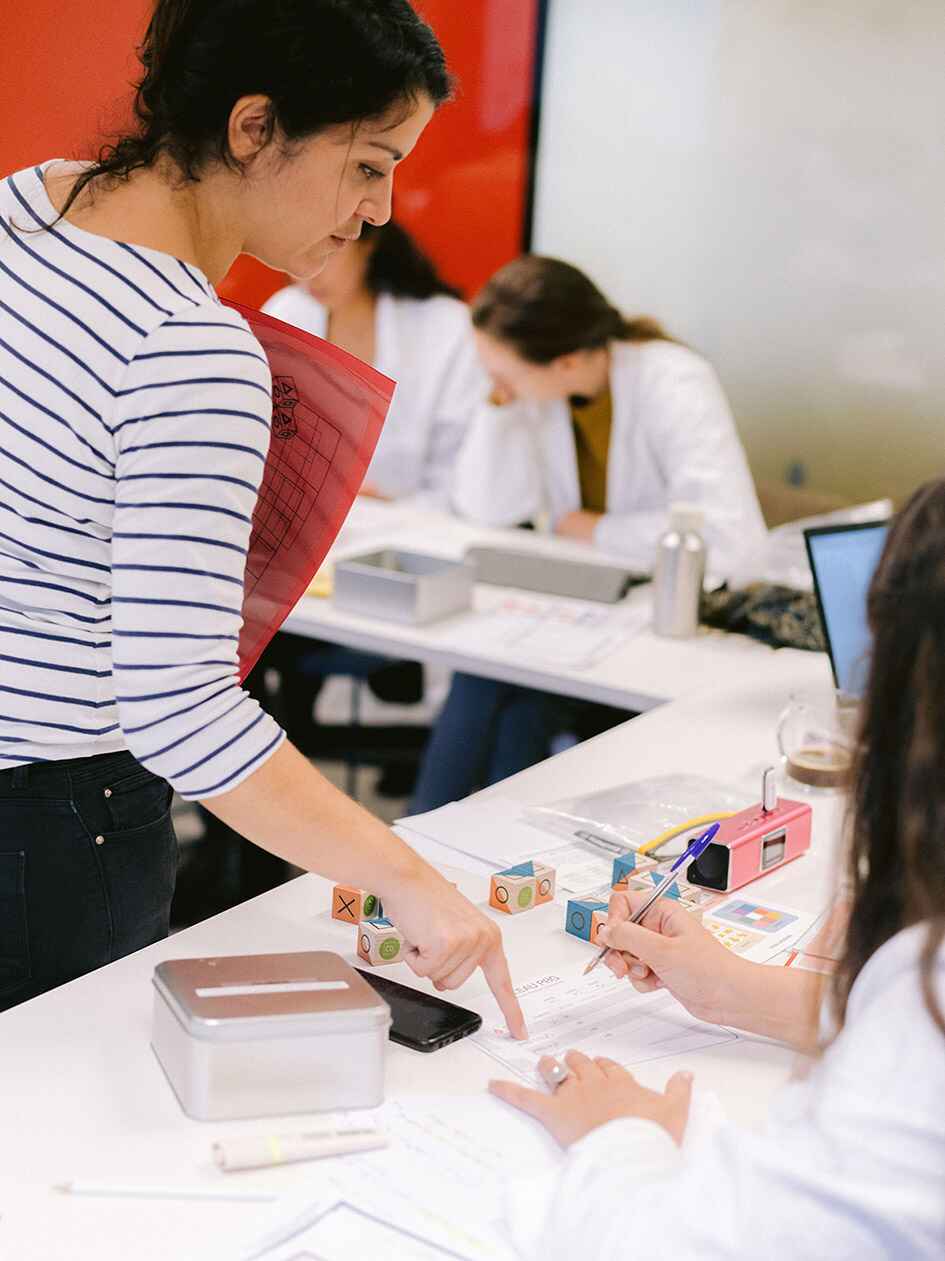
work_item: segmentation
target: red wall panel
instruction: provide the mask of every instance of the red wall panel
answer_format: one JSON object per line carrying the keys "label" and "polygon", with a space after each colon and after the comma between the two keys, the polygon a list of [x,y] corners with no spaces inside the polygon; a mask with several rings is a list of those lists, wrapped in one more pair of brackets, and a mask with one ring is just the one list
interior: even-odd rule
{"label": "red wall panel", "polygon": [[[527,183],[538,0],[419,0],[418,6],[439,35],[459,84],[456,99],[438,112],[417,149],[398,174],[395,195],[396,214],[420,239],[452,283],[469,293],[521,248]],[[129,84],[136,74],[135,45],[144,29],[151,6],[148,0],[73,0],[65,5],[55,0],[34,0],[29,4],[5,6],[0,52],[0,175],[52,156],[89,155],[103,136],[118,127],[129,115]],[[256,306],[284,280],[249,258],[240,259],[223,284],[220,292]]]}

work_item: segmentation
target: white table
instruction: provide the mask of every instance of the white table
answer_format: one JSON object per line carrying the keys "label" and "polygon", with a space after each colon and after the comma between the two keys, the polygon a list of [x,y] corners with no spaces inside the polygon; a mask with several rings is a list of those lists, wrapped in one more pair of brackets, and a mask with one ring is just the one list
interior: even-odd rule
{"label": "white table", "polygon": [[[475,621],[499,606],[510,595],[529,594],[477,583],[473,611],[419,627],[355,615],[337,608],[330,599],[305,596],[286,620],[284,630],[370,652],[401,657],[642,713],[712,683],[717,686],[736,685],[745,671],[774,656],[772,650],[744,636],[702,629],[695,639],[683,641],[660,639],[647,626],[588,670],[536,663],[523,654],[476,645]],[[363,500],[357,500],[331,555],[332,561],[386,547],[425,552],[458,560],[470,545],[491,545],[589,561],[623,563],[584,544],[519,530],[489,530],[469,525],[452,516]],[[628,605],[648,608],[651,600],[648,586],[630,592]],[[576,607],[602,607],[582,601],[561,601]]]}
{"label": "white table", "polygon": [[[156,962],[169,957],[333,948],[353,959],[353,930],[328,919],[329,886],[309,875],[0,1016],[0,1085],[4,1140],[0,1147],[0,1255],[22,1261],[142,1261],[225,1256],[254,1236],[262,1212],[257,1205],[84,1199],[50,1192],[50,1186],[72,1178],[147,1179],[164,1182],[214,1182],[220,1177],[209,1163],[210,1142],[221,1134],[269,1129],[263,1122],[197,1123],[184,1117],[150,1049],[151,978]],[[823,655],[769,653],[727,689],[709,687],[575,748],[490,790],[532,803],[680,768],[729,781],[753,782],[764,763],[775,760],[774,729],[777,714],[793,688],[830,690],[829,669]],[[717,1091],[732,1114],[750,1123],[761,1118],[771,1093],[786,1076],[792,1058],[784,1048],[762,1041],[741,1039],[686,1057],[699,1082]],[[426,1058],[391,1045],[387,1093],[474,1093],[493,1075],[493,1064],[465,1041]],[[809,855],[763,881],[771,898],[811,910],[823,904],[832,881],[839,802],[835,796],[813,793],[814,843]],[[578,969],[587,957],[587,946],[563,934],[560,907],[543,907],[519,917],[501,919],[513,974],[523,980],[553,966]],[[640,1078],[660,1085],[682,1062],[662,1060],[640,1068]],[[485,901],[484,881],[458,873],[454,877],[471,897]],[[254,1184],[284,1188],[287,1169],[252,1175]],[[486,991],[478,977],[456,996],[461,1002]],[[422,986],[402,964],[385,974]],[[282,1128],[304,1128],[304,1117]]]}

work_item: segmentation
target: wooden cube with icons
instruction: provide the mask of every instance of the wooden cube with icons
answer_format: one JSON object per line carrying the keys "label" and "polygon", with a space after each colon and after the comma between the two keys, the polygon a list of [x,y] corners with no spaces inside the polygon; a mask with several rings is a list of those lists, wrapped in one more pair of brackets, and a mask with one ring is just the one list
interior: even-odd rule
{"label": "wooden cube with icons", "polygon": [[571,899],[566,906],[565,929],[569,934],[587,941],[594,941],[601,925],[606,922],[608,907],[606,903],[594,900],[580,899]]}
{"label": "wooden cube with icons", "polygon": [[364,920],[378,918],[384,914],[380,900],[376,895],[360,889],[343,885],[335,885],[332,891],[332,918],[344,922],[357,924]]}
{"label": "wooden cube with icons", "polygon": [[378,966],[395,963],[401,958],[405,944],[403,936],[386,916],[362,921],[358,928],[358,940],[357,953],[360,958],[372,966]]}
{"label": "wooden cube with icons", "polygon": [[545,864],[529,861],[497,873],[491,879],[489,905],[507,914],[517,914],[553,900],[555,889],[555,870]]}
{"label": "wooden cube with icons", "polygon": [[601,928],[607,923],[608,917],[608,909],[596,910],[592,913],[591,920],[591,931],[589,940],[594,945],[599,947],[604,944],[598,940],[598,935]]}
{"label": "wooden cube with icons", "polygon": [[637,869],[637,855],[631,851],[614,859],[612,873],[612,886],[614,890],[626,891],[628,887],[628,876]]}
{"label": "wooden cube with icons", "polygon": [[[674,900],[681,900],[682,894],[678,881],[677,881],[661,896]],[[647,874],[652,887],[658,886],[663,878],[663,874],[657,871],[653,871]]]}

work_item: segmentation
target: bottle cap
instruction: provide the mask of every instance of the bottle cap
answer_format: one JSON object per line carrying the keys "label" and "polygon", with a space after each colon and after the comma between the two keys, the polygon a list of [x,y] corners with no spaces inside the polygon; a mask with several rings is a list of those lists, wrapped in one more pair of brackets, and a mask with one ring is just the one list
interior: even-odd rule
{"label": "bottle cap", "polygon": [[703,509],[696,505],[679,501],[670,504],[670,518],[671,528],[681,533],[692,532],[700,532],[703,528],[705,517]]}

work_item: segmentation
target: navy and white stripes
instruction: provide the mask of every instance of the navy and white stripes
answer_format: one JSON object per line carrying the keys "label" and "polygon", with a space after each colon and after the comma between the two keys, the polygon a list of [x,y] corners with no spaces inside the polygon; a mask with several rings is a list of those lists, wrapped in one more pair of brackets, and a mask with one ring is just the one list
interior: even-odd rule
{"label": "navy and white stripes", "polygon": [[0,182],[0,767],[128,749],[187,798],[208,797],[235,787],[276,749],[283,733],[237,685],[237,654],[245,560],[252,516],[269,442],[271,382],[265,355],[243,320],[219,303],[209,282],[193,267],[158,251],[109,240],[62,223],[41,231],[55,216],[38,167]]}

